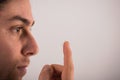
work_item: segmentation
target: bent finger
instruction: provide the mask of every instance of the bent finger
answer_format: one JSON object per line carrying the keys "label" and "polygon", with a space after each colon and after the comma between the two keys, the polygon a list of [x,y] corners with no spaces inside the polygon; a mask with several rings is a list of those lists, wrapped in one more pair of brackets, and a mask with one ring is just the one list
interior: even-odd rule
{"label": "bent finger", "polygon": [[62,72],[63,70],[63,65],[56,64],[52,64],[51,67],[57,72]]}
{"label": "bent finger", "polygon": [[40,75],[39,76],[39,80],[50,80],[52,76],[53,72],[53,68],[49,65],[45,65],[41,71]]}

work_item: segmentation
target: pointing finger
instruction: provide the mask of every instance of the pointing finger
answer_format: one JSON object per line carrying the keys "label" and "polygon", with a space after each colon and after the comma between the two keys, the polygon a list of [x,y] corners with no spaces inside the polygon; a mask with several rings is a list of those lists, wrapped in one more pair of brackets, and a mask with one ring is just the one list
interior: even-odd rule
{"label": "pointing finger", "polygon": [[73,70],[74,68],[72,58],[72,52],[68,41],[65,41],[63,46],[64,58],[64,68],[68,70]]}

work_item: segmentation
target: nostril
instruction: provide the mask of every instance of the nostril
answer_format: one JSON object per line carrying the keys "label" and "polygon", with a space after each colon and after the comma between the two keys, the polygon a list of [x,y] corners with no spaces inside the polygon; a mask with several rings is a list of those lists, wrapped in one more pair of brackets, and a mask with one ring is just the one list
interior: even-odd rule
{"label": "nostril", "polygon": [[34,55],[34,53],[29,53],[26,55],[30,56]]}
{"label": "nostril", "polygon": [[32,56],[37,54],[38,53],[38,49],[35,47],[25,46],[22,50],[22,54],[25,56]]}

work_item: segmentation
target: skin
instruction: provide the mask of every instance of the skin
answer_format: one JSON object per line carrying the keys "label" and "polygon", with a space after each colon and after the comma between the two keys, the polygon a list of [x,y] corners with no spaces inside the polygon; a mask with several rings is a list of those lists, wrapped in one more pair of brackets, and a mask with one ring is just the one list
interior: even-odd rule
{"label": "skin", "polygon": [[[33,19],[31,12],[31,10],[29,0],[11,0],[11,2],[5,5],[4,9],[1,11],[0,12],[0,65],[3,65],[1,66],[0,67],[0,80],[21,80],[22,78],[25,74],[25,68],[29,65],[30,61],[30,59],[29,61],[30,56],[35,55],[37,53],[38,49],[37,45],[32,35],[30,30],[34,20]],[[25,67],[23,68],[17,68],[19,67]]]}
{"label": "skin", "polygon": [[45,65],[42,70],[39,77],[39,80],[74,80],[74,67],[72,59],[72,52],[70,48],[69,43],[68,41],[65,41],[63,45],[64,60],[64,65],[53,64],[51,65]]}
{"label": "skin", "polygon": [[[7,3],[2,11],[0,11],[0,65],[3,65],[1,66],[0,67],[0,80],[22,80],[23,77],[26,73],[26,67],[28,67],[30,60],[29,58],[34,55],[38,52],[38,47],[31,33],[31,27],[33,26],[34,22],[34,20],[32,16],[30,4],[29,0],[11,0],[8,4]],[[41,72],[38,80],[74,80],[74,68],[72,58],[72,54],[71,50],[69,46],[69,42],[67,41],[66,41],[63,46],[64,60],[64,65],[53,64],[51,65],[45,65],[42,70]]]}

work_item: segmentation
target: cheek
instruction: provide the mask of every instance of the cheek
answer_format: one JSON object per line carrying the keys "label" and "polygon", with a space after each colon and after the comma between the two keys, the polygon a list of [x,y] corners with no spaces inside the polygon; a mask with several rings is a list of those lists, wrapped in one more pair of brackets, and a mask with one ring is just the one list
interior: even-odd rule
{"label": "cheek", "polygon": [[1,34],[3,35],[0,35],[0,59],[2,59],[1,57],[5,58],[3,59],[8,59],[7,58],[12,60],[13,59],[18,58],[16,57],[20,55],[21,47],[20,42],[13,36],[9,33],[9,30],[8,32],[5,28],[5,30],[1,30]]}
{"label": "cheek", "polygon": [[18,44],[14,41],[9,40],[7,39],[6,41],[5,37],[3,40],[3,38],[1,39],[0,37],[0,65],[3,65],[1,66],[0,67],[0,74],[4,74],[5,75],[0,75],[1,76],[6,76],[12,72],[13,71],[15,71],[16,64],[17,66],[21,57],[20,50],[20,45]]}
{"label": "cheek", "polygon": [[[3,39],[0,38],[0,65],[3,65],[3,67],[17,64],[18,61],[20,57],[20,46],[14,41],[12,41],[8,39],[3,38],[5,39],[1,38]],[[0,66],[0,68],[1,68],[1,67]]]}
{"label": "cheek", "polygon": [[[2,41],[0,39],[0,55],[0,61],[3,61],[6,60],[5,61],[10,59],[12,60],[13,58],[13,61],[16,57],[17,59],[19,55],[20,57],[20,46],[16,46],[16,44],[15,43],[4,41],[6,40]],[[1,60],[2,59],[4,59],[5,60]]]}

